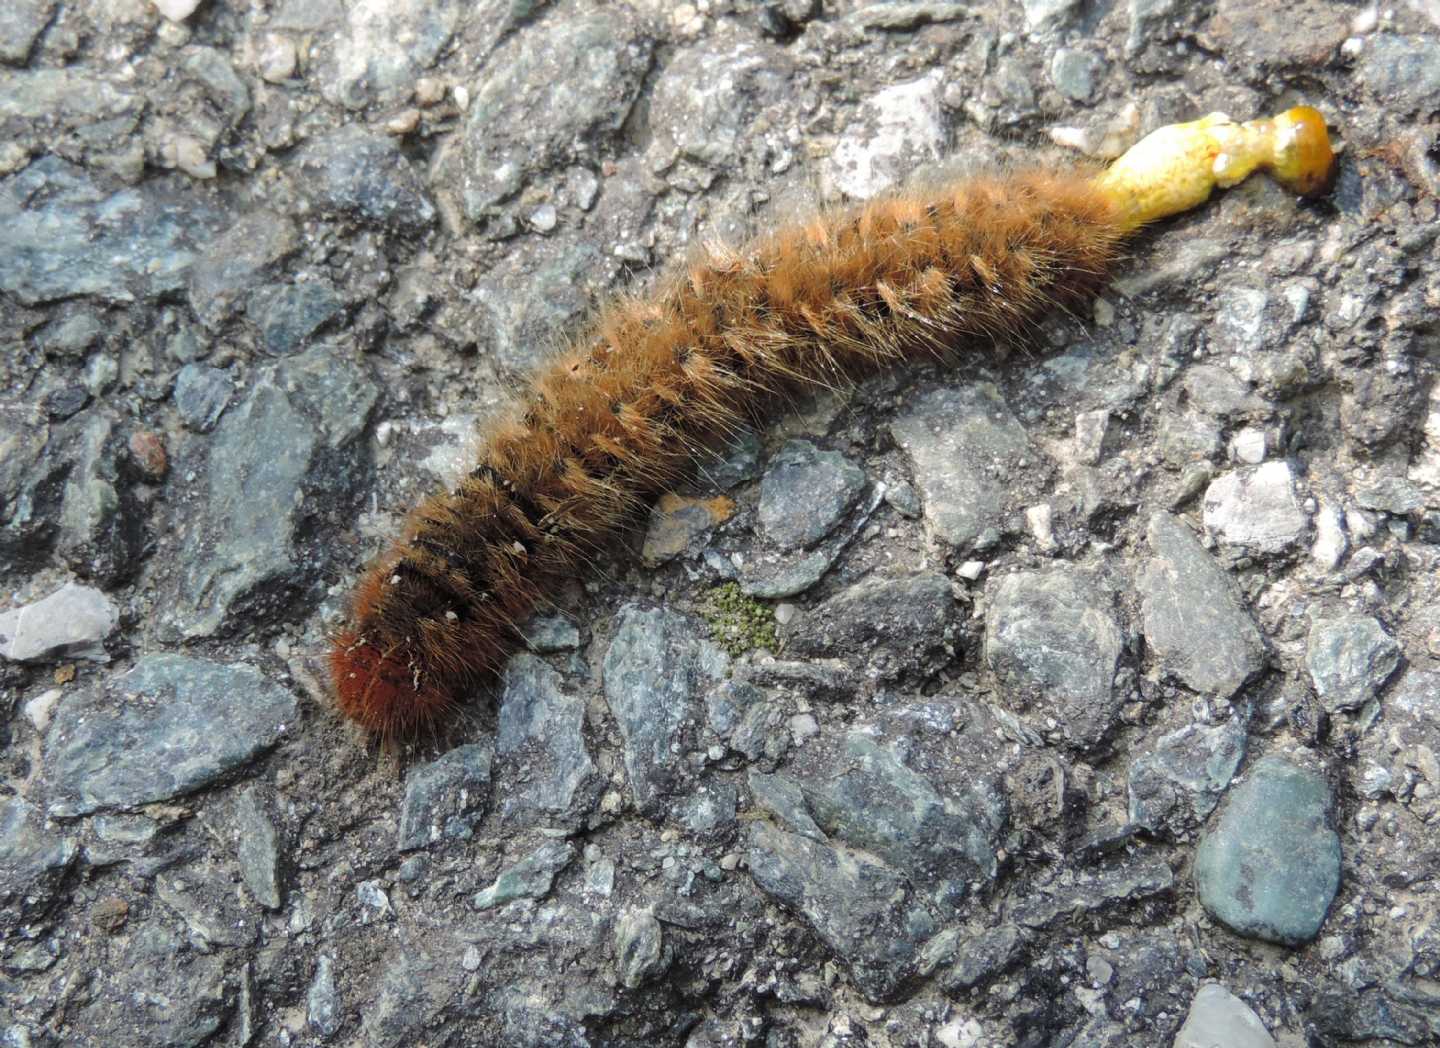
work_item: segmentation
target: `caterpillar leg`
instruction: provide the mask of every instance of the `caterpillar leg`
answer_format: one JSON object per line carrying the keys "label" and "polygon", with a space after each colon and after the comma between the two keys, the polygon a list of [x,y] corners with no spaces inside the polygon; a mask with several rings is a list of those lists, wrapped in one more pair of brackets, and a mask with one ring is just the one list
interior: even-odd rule
{"label": "caterpillar leg", "polygon": [[1257,170],[1266,170],[1285,187],[1305,196],[1325,193],[1333,176],[1334,159],[1323,115],[1309,106],[1297,106],[1275,117],[1238,123],[1217,112],[1195,121],[1162,127],[1141,140],[1094,180],[1097,188],[1114,204],[1127,231],[1203,204],[1215,188],[1233,186]]}

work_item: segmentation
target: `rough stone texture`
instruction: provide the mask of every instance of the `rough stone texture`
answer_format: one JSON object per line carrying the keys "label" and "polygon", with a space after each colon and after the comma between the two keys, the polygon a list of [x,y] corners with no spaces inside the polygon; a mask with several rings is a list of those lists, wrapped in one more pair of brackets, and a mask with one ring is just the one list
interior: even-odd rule
{"label": "rough stone texture", "polygon": [[615,926],[615,950],[622,983],[628,988],[633,989],[663,974],[669,962],[664,942],[663,927],[649,910],[632,910],[621,916]]}
{"label": "rough stone texture", "polygon": [[305,534],[311,516],[326,499],[344,501],[347,473],[359,456],[358,440],[379,392],[363,371],[321,346],[262,373],[245,399],[224,415],[209,448],[207,489],[198,510],[183,521],[181,539],[207,543],[208,557],[187,565],[177,580],[173,622],[184,636],[210,635],[242,615],[281,608],[309,585],[304,570],[307,548],[295,544]]}
{"label": "rough stone texture", "polygon": [[1357,708],[1373,698],[1400,666],[1401,648],[1372,616],[1352,614],[1315,623],[1311,628],[1306,651],[1306,665],[1316,690],[1327,709],[1334,711]]}
{"label": "rough stone texture", "polygon": [[0,60],[17,65],[23,65],[37,39],[54,13],[58,0],[13,0],[0,13]]}
{"label": "rough stone texture", "polygon": [[699,717],[702,692],[724,677],[727,659],[719,649],[699,638],[695,621],[665,610],[652,610],[633,605],[622,609],[603,667],[605,697],[624,737],[624,758],[632,796],[642,811],[654,808],[684,773],[680,755],[683,740]]}
{"label": "rough stone texture", "polygon": [[1275,554],[1287,551],[1300,541],[1308,525],[1308,520],[1295,495],[1293,474],[1287,462],[1271,462],[1259,466],[1226,473],[1211,483],[1204,496],[1204,517],[1206,529],[1222,542],[1261,554]]}
{"label": "rough stone texture", "polygon": [[270,910],[279,910],[283,904],[279,836],[269,815],[261,791],[253,787],[240,792],[235,804],[235,832],[237,843],[237,857],[243,882],[258,903]]}
{"label": "rough stone texture", "polygon": [[[273,26],[277,29],[314,30],[332,19],[345,21],[337,38],[333,59],[334,67],[324,81],[324,91],[340,104],[359,108],[372,97],[382,103],[392,103],[408,96],[416,76],[433,64],[456,30],[463,7],[457,0],[363,0],[346,6],[301,2],[287,4]],[[471,8],[477,19],[494,25],[495,3]]]}
{"label": "rough stone texture", "polygon": [[1009,411],[996,388],[983,382],[962,387],[936,390],[921,397],[912,409],[891,424],[892,435],[911,459],[914,480],[924,501],[924,516],[931,535],[944,542],[960,548],[971,546],[986,528],[999,525],[1006,503],[1004,475],[1030,449],[1025,431]]}
{"label": "rough stone texture", "polygon": [[830,176],[840,191],[853,198],[869,199],[894,186],[903,174],[912,171],[921,164],[939,159],[946,139],[941,103],[944,79],[937,70],[915,80],[891,85],[862,104],[857,123],[843,134],[830,159]]}
{"label": "rough stone texture", "polygon": [[218,328],[243,307],[246,295],[300,247],[297,228],[287,217],[270,211],[257,211],[246,216],[206,246],[203,253],[191,268],[189,280],[189,299],[196,316],[209,328]]}
{"label": "rough stone texture", "polygon": [[1178,836],[1203,822],[1218,804],[1245,755],[1248,718],[1236,716],[1218,725],[1191,724],[1161,736],[1150,750],[1141,754],[1130,767],[1128,778],[1129,821],[1151,832]]}
{"label": "rough stone texture", "polygon": [[188,363],[177,372],[173,394],[176,407],[184,423],[190,428],[203,433],[213,429],[228,405],[234,393],[233,381],[224,370],[197,363]]}
{"label": "rough stone texture", "polygon": [[955,798],[940,796],[926,779],[907,768],[894,754],[863,734],[849,734],[840,753],[841,771],[834,777],[807,781],[800,784],[814,821],[826,834],[872,853],[901,872],[941,910],[959,906],[971,882],[982,883],[993,878],[997,870],[996,842],[1006,820],[1005,796],[993,789],[978,784]]}
{"label": "rough stone texture", "polygon": [[584,738],[585,703],[580,695],[564,688],[560,675],[537,657],[521,654],[507,664],[502,684],[496,750],[503,780],[511,785],[501,813],[508,819],[521,820],[543,819],[571,823],[579,821],[593,803],[601,783]]}
{"label": "rough stone texture", "polygon": [[402,851],[417,849],[442,840],[469,839],[476,825],[483,817],[490,797],[492,754],[487,746],[467,745],[452,750],[436,760],[413,769],[407,777],[404,802],[399,825],[398,848]]}
{"label": "rough stone texture", "polygon": [[303,184],[318,211],[352,218],[362,223],[409,231],[422,228],[434,220],[436,213],[417,174],[392,140],[352,125],[307,145],[298,159]]}
{"label": "rough stone texture", "polygon": [[54,900],[60,880],[75,858],[79,850],[76,840],[46,832],[40,812],[22,798],[11,797],[0,801],[0,927],[8,928],[21,921],[43,913]]}
{"label": "rough stone texture", "polygon": [[882,1001],[894,996],[912,974],[919,945],[937,929],[933,918],[912,899],[902,876],[860,853],[837,849],[760,822],[749,827],[747,860],[751,875],[762,890],[805,920],[824,943],[847,964],[857,987],[871,1000]]}
{"label": "rough stone texture", "polygon": [[[1440,398],[1435,375],[1438,18],[1434,3],[1028,0],[1003,6],[941,0],[625,0],[168,0],[0,1],[0,579],[12,610],[74,582],[101,589],[120,614],[104,645],[112,661],[0,662],[0,1045],[478,1044],[523,1048],[848,1048],[863,1045],[1170,1046],[1207,980],[1243,996],[1280,1045],[1440,1043],[1440,848]],[[1309,205],[1261,175],[1128,242],[1102,299],[925,360],[759,406],[675,494],[703,503],[661,565],[636,557],[645,517],[546,597],[507,676],[479,685],[436,736],[377,751],[340,720],[328,696],[323,653],[360,566],[399,533],[408,504],[465,473],[474,442],[525,375],[619,293],[635,293],[716,241],[732,246],[879,188],[1038,164],[1061,172],[1074,146],[1094,165],[1147,130],[1214,110],[1266,116],[1286,84],[1347,142],[1330,197]],[[1263,950],[1203,913],[1191,875],[1199,832],[1237,760],[1299,752],[1334,785],[1343,891],[1310,944]],[[175,692],[129,688],[126,674],[186,647],[231,681],[192,704],[184,726],[208,752],[271,737],[233,727],[285,688],[285,736],[182,795],[76,816],[49,813],[59,754],[45,738],[83,713],[105,766],[155,778],[186,763],[104,733],[175,709]],[[1034,686],[1028,707],[986,663],[986,636],[1021,612],[1067,660],[1089,655],[1037,601],[995,599],[1015,577],[1092,579],[1121,638],[1100,747],[1073,744],[1097,727],[1059,688]],[[790,440],[835,451],[868,480],[849,508],[780,507],[823,537],[782,550],[761,522],[762,475]],[[408,777],[458,747],[495,745],[486,805],[459,814],[466,834],[406,852],[396,848]],[[705,663],[710,595],[736,582],[746,621],[792,640]],[[1311,630],[1351,613],[1381,623],[1341,645],[1366,701],[1335,707],[1311,685],[1348,663],[1307,657]],[[855,605],[841,599],[882,580],[932,580],[917,599],[878,587]],[[794,642],[823,606],[832,615],[812,653]],[[614,695],[606,658],[636,670]],[[626,620],[642,604],[684,624]]]}
{"label": "rough stone texture", "polygon": [[565,842],[548,841],[520,861],[503,871],[490,886],[475,896],[472,901],[473,908],[481,911],[504,905],[517,899],[539,899],[549,892],[557,874],[570,864],[576,853],[574,847]]}
{"label": "rough stone texture", "polygon": [[[490,208],[518,192],[532,173],[561,161],[575,162],[591,159],[599,142],[617,131],[627,118],[650,62],[653,45],[632,13],[620,10],[566,21],[545,34],[533,31],[519,33],[494,56],[487,78],[477,85],[464,127],[464,203],[469,217],[478,220]],[[565,75],[557,79],[552,72],[564,69]]]}
{"label": "rough stone texture", "polygon": [[[261,346],[273,355],[288,355],[298,352],[314,334],[341,313],[344,304],[332,286],[319,281],[307,281],[302,283],[261,288],[251,295],[247,308],[247,316],[261,331]],[[361,209],[379,212],[383,221],[386,208],[400,213],[419,206],[399,196],[395,199],[376,202],[362,199]],[[387,192],[399,194],[399,188],[389,186]],[[387,177],[382,170],[379,177]]]}
{"label": "rough stone texture", "polygon": [[1261,759],[1249,772],[1244,782],[1233,790],[1218,820],[1204,835],[1195,854],[1195,880],[1198,897],[1209,913],[1240,934],[1292,946],[1308,942],[1318,934],[1340,883],[1341,843],[1331,824],[1333,804],[1329,786],[1321,775],[1272,756]]}
{"label": "rough stone texture", "polygon": [[1037,708],[1041,717],[1058,719],[1062,735],[1069,744],[1085,749],[1101,744],[1111,731],[1125,694],[1114,686],[1124,639],[1109,609],[1110,600],[1088,575],[1064,566],[1045,572],[1024,572],[1007,575],[995,584],[990,595],[984,647],[986,661],[1001,681],[1007,701],[1021,708]]}
{"label": "rough stone texture", "polygon": [[1222,985],[1208,982],[1195,995],[1184,1024],[1176,1037],[1173,1048],[1212,1048],[1217,1045],[1224,1045],[1228,1048],[1275,1048],[1276,1043],[1252,1009]]}
{"label": "rough stone texture", "polygon": [[43,157],[0,184],[0,290],[14,295],[21,302],[31,305],[84,294],[120,302],[152,299],[182,289],[203,245],[215,233],[219,217],[210,203],[160,182],[115,190],[59,157]]}
{"label": "rough stone texture", "polygon": [[248,763],[258,754],[276,743],[297,718],[295,698],[250,667],[226,665],[178,655],[156,655],[143,658],[128,672],[66,698],[57,711],[46,737],[44,764],[49,812],[57,816],[70,816],[161,801],[187,794]]}
{"label": "rough stone texture", "polygon": [[714,167],[735,163],[742,137],[770,107],[783,105],[787,80],[794,70],[784,50],[750,41],[727,39],[684,50],[667,63],[655,85],[650,121],[659,139],[659,147],[702,165]]}
{"label": "rough stone texture", "polygon": [[1144,633],[1162,668],[1198,692],[1227,699],[1264,667],[1264,647],[1258,630],[1243,606],[1232,582],[1184,524],[1168,514],[1152,515],[1146,534],[1152,555],[1137,580]]}
{"label": "rough stone texture", "polygon": [[67,658],[81,658],[101,662],[109,661],[103,643],[118,624],[119,610],[100,590],[69,583],[36,602],[0,614],[0,657],[17,661],[46,661]]}
{"label": "rough stone texture", "polygon": [[842,591],[797,619],[783,632],[787,650],[799,655],[844,657],[866,667],[870,674],[889,679],[918,669],[942,653],[951,636],[955,615],[954,600],[948,579],[934,573],[901,578],[870,578]]}
{"label": "rough stone texture", "polygon": [[821,451],[808,441],[793,440],[787,443],[771,461],[761,483],[758,517],[764,537],[782,549],[788,550],[808,547],[829,533],[860,497],[865,485],[865,473],[836,452]]}

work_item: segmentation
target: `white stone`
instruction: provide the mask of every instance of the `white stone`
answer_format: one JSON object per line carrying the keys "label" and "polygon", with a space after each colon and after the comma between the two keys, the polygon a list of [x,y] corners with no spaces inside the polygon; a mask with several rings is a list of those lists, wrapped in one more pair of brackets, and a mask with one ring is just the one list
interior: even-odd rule
{"label": "white stone", "polygon": [[1315,516],[1316,536],[1311,548],[1311,555],[1318,565],[1328,571],[1333,570],[1338,566],[1348,551],[1349,543],[1345,526],[1345,516],[1339,508],[1328,503],[1322,503]]}
{"label": "white stone", "polygon": [[1193,1001],[1185,1022],[1175,1039],[1173,1048],[1275,1048],[1276,1043],[1253,1010],[1240,999],[1219,984],[1209,983],[1200,988]]}
{"label": "white stone", "polygon": [[1111,413],[1105,409],[1079,413],[1075,418],[1075,438],[1076,458],[1079,462],[1092,465],[1099,463],[1103,457],[1103,446],[1107,435]]}
{"label": "white stone", "polygon": [[792,716],[789,720],[789,727],[796,745],[802,745],[810,738],[819,733],[819,727],[817,721],[811,714],[803,713]]}
{"label": "white stone", "polygon": [[1053,532],[1053,511],[1049,503],[1041,503],[1026,509],[1025,514],[1028,527],[1037,544],[1042,550],[1049,551],[1056,548],[1056,543]]}
{"label": "white stone", "polygon": [[1423,440],[1410,465],[1409,479],[1425,492],[1428,507],[1440,509],[1440,384],[1434,384],[1430,391],[1427,414],[1423,427]]}
{"label": "white stone", "polygon": [[946,137],[941,105],[944,84],[941,72],[935,71],[919,79],[897,84],[879,92],[863,104],[858,118],[845,130],[828,163],[832,185],[849,196],[861,200],[869,199],[893,186],[921,163],[938,159],[942,155]]}
{"label": "white stone", "polygon": [[1236,470],[1223,474],[1211,483],[1204,496],[1203,513],[1206,530],[1216,539],[1229,545],[1244,547],[1252,552],[1273,554],[1285,551],[1297,542],[1309,523],[1295,495],[1293,475],[1289,463],[1282,460]]}
{"label": "white stone", "polygon": [[35,603],[0,614],[0,656],[15,661],[41,661],[65,658],[83,658],[100,662],[109,661],[102,644],[118,623],[118,610],[106,595],[95,588],[69,583],[60,589]]}
{"label": "white stone", "polygon": [[984,1029],[976,1020],[957,1017],[935,1031],[935,1041],[944,1048],[977,1048],[983,1043]]}
{"label": "white stone", "polygon": [[55,707],[63,694],[62,689],[52,688],[28,700],[23,707],[24,715],[30,720],[36,731],[43,734],[48,726]]}
{"label": "white stone", "polygon": [[179,23],[184,21],[197,10],[200,4],[200,0],[152,0],[153,5],[159,13],[169,21]]}
{"label": "white stone", "polygon": [[298,63],[298,54],[294,43],[286,36],[278,34],[269,34],[263,39],[256,57],[258,70],[262,78],[269,83],[282,83],[294,76]]}
{"label": "white stone", "polygon": [[1258,465],[1265,460],[1267,442],[1264,430],[1257,427],[1246,427],[1237,432],[1232,440],[1231,448],[1234,459],[1239,462],[1252,465]]}

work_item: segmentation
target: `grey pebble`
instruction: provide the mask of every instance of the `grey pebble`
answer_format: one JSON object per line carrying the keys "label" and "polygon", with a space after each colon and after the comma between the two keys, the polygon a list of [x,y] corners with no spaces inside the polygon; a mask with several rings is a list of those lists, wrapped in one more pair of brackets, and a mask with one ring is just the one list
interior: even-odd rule
{"label": "grey pebble", "polygon": [[1154,833],[1177,837],[1205,820],[1215,808],[1246,754],[1248,718],[1237,715],[1218,725],[1190,724],[1161,736],[1150,750],[1140,754],[1132,763],[1127,777],[1129,823]]}
{"label": "grey pebble", "polygon": [[216,330],[242,309],[249,291],[258,286],[301,246],[298,230],[289,217],[264,209],[244,215],[222,234],[208,243],[189,273],[189,301],[195,314],[208,329]]}
{"label": "grey pebble", "polygon": [[853,199],[868,200],[898,184],[905,175],[924,163],[932,163],[942,157],[946,143],[946,130],[941,101],[944,93],[944,79],[937,70],[923,76],[884,87],[864,100],[855,118],[846,126],[827,163],[829,177],[839,190]]}
{"label": "grey pebble", "polygon": [[738,162],[734,152],[757,113],[784,101],[794,64],[785,51],[766,43],[729,37],[704,41],[681,50],[665,66],[654,87],[649,123],[664,143],[684,157],[704,165],[721,168]]}
{"label": "grey pebble", "polygon": [[0,656],[14,661],[39,662],[70,658],[80,658],[106,663],[109,659],[103,645],[118,623],[118,608],[101,590],[71,582],[36,602],[0,613]]}
{"label": "grey pebble", "polygon": [[1306,664],[1317,693],[1329,711],[1356,709],[1372,699],[1398,669],[1401,658],[1400,646],[1373,617],[1360,614],[1348,614],[1335,619],[1319,621],[1312,625],[1307,643]]}
{"label": "grey pebble", "polygon": [[1100,745],[1112,732],[1125,694],[1114,686],[1124,641],[1107,596],[1087,574],[1066,565],[1043,571],[1010,573],[991,583],[984,649],[986,662],[998,676],[1008,701],[1021,708],[1036,707],[1038,717],[1056,719],[1067,743],[1085,750]]}
{"label": "grey pebble", "polygon": [[1200,693],[1227,699],[1264,667],[1265,651],[1260,633],[1242,603],[1233,582],[1181,521],[1164,513],[1152,515],[1146,533],[1152,553],[1136,581],[1141,597],[1141,615],[1145,637],[1163,669]]}
{"label": "grey pebble", "polygon": [[931,535],[961,549],[972,546],[985,529],[1000,523],[1007,499],[1004,471],[1030,450],[1028,436],[991,383],[974,383],[952,389],[939,389],[920,397],[912,409],[891,424],[892,435],[912,462],[913,478],[924,501],[924,518]]}
{"label": "grey pebble", "polygon": [[863,733],[853,730],[846,738],[832,774],[804,778],[800,784],[813,820],[827,835],[875,855],[904,875],[941,912],[954,911],[966,897],[970,883],[993,880],[998,870],[997,848],[1007,817],[1007,798],[998,784],[977,773],[963,789],[942,796],[928,779],[906,767],[894,752]]}
{"label": "grey pebble", "polygon": [[1087,103],[1094,99],[1108,68],[1103,58],[1088,50],[1062,47],[1056,50],[1051,61],[1050,74],[1056,89],[1071,100]]}
{"label": "grey pebble", "polygon": [[895,997],[914,972],[920,945],[938,930],[933,917],[914,900],[902,875],[860,852],[844,850],[778,829],[763,820],[750,825],[747,840],[747,861],[752,878],[760,889],[807,922],[819,937],[848,967],[855,985],[869,1000],[879,1002]]}
{"label": "grey pebble", "polygon": [[591,307],[590,282],[603,279],[610,262],[591,243],[574,243],[557,238],[535,262],[522,263],[509,259],[490,269],[477,284],[472,295],[478,306],[479,331],[498,361],[506,368],[521,374],[543,361],[554,332],[568,328]]}
{"label": "grey pebble", "polygon": [[24,64],[36,40],[51,18],[59,0],[10,0],[0,11],[0,60],[17,65]]}
{"label": "grey pebble", "polygon": [[87,172],[53,155],[39,158],[14,177],[0,181],[0,288],[28,304],[86,295],[122,302],[152,299],[182,289],[201,246],[210,240],[219,224],[219,215],[202,196],[177,193],[161,182],[113,191]]}
{"label": "grey pebble", "polygon": [[703,693],[725,677],[729,662],[722,651],[709,642],[700,639],[698,623],[674,612],[630,604],[621,609],[603,667],[603,683],[606,700],[619,726],[624,744],[624,761],[635,802],[644,811],[661,804],[683,775],[679,754],[686,748],[683,741],[700,719]]}
{"label": "grey pebble", "polygon": [[1369,37],[1361,64],[1361,71],[1370,90],[1382,101],[1401,111],[1414,110],[1433,103],[1440,95],[1440,38],[1427,34],[1404,35],[1381,32]]}
{"label": "grey pebble", "polygon": [[67,696],[56,711],[44,745],[44,774],[51,815],[66,817],[166,800],[194,791],[244,765],[277,742],[298,717],[295,697],[248,666],[222,664],[180,655],[151,655],[141,658],[132,670]]}
{"label": "grey pebble", "polygon": [[579,648],[583,641],[581,630],[575,622],[562,615],[534,616],[521,626],[527,650],[537,654],[543,654],[574,650]]}
{"label": "grey pebble", "polygon": [[534,655],[520,654],[511,659],[503,672],[495,752],[503,768],[500,778],[511,785],[504,793],[500,811],[505,819],[557,819],[576,828],[595,802],[601,783],[584,738],[585,702],[582,696],[564,688],[561,675]]}
{"label": "grey pebble", "polygon": [[811,550],[802,554],[760,547],[747,558],[741,580],[741,588],[746,595],[767,599],[780,599],[801,593],[820,580],[864,527],[884,496],[884,486],[877,484],[872,487],[846,519]]}
{"label": "grey pebble", "polygon": [[37,342],[47,353],[69,357],[83,356],[87,350],[102,340],[106,330],[100,314],[94,310],[80,306],[64,312],[37,334]]}
{"label": "grey pebble", "polygon": [[234,385],[228,371],[197,363],[188,363],[177,372],[173,395],[177,410],[187,428],[203,433],[213,429],[228,405],[234,392]]}
{"label": "grey pebble", "polygon": [[955,620],[955,603],[949,579],[940,574],[921,574],[899,578],[871,577],[857,583],[793,620],[782,632],[788,653],[807,656],[836,656],[859,662],[888,680],[918,669],[942,654]]}
{"label": "grey pebble", "polygon": [[355,469],[340,468],[342,463],[357,463],[364,451],[359,439],[379,392],[362,369],[322,345],[257,374],[245,399],[226,411],[211,440],[202,501],[178,523],[176,539],[187,545],[204,544],[208,556],[187,562],[174,582],[176,590],[167,607],[166,624],[183,636],[209,636],[235,616],[283,607],[314,580],[292,546],[306,518],[306,507],[327,499],[333,504],[347,505],[348,485],[360,482]]}
{"label": "grey pebble", "polygon": [[489,887],[474,896],[472,900],[472,908],[481,911],[500,906],[520,898],[537,899],[544,897],[550,890],[556,876],[569,865],[577,853],[575,847],[567,842],[550,840],[545,842],[520,861],[504,870]]}
{"label": "grey pebble", "polygon": [[328,1039],[338,1031],[342,1022],[339,999],[334,977],[334,959],[329,953],[320,952],[317,959],[315,972],[306,995],[307,1020],[310,1027],[323,1038]]}
{"label": "grey pebble", "polygon": [[129,579],[137,570],[145,539],[141,509],[132,486],[121,475],[121,442],[117,433],[119,418],[108,413],[94,413],[85,419],[75,444],[69,449],[73,457],[64,488],[56,550],[76,573],[109,587]]}
{"label": "grey pebble", "polygon": [[761,481],[758,517],[764,537],[780,548],[787,550],[808,547],[831,532],[861,497],[866,482],[864,471],[837,452],[821,450],[807,440],[790,440],[773,458]]}
{"label": "grey pebble", "polygon": [[237,857],[243,882],[257,902],[267,909],[278,910],[283,904],[281,878],[279,838],[259,789],[252,787],[240,792],[235,800],[235,827],[237,843]]}
{"label": "grey pebble", "polygon": [[1305,944],[1317,935],[1340,883],[1341,843],[1332,825],[1333,799],[1325,777],[1275,756],[1266,756],[1253,767],[1243,783],[1232,789],[1217,821],[1208,828],[1197,849],[1194,870],[1197,893],[1207,912],[1239,934],[1287,945]]}
{"label": "grey pebble", "polygon": [[488,746],[471,744],[458,747],[431,762],[416,766],[408,773],[396,847],[402,852],[424,847],[439,841],[468,839],[485,814],[490,799],[492,754]]}
{"label": "grey pebble", "polygon": [[262,345],[269,354],[280,356],[290,355],[301,350],[313,334],[341,313],[344,304],[334,288],[325,282],[309,280],[260,288],[250,297],[247,307],[247,317],[260,328]]}
{"label": "grey pebble", "polygon": [[[561,162],[590,161],[597,143],[620,129],[629,113],[650,63],[654,43],[636,18],[621,9],[598,15],[568,19],[543,33],[517,33],[486,63],[487,74],[476,86],[463,128],[463,197],[466,213],[473,221],[483,218],[487,210],[519,191],[532,173]],[[555,77],[557,68],[567,71],[565,77]]]}
{"label": "grey pebble", "polygon": [[80,851],[74,838],[61,836],[46,829],[41,812],[21,797],[12,796],[0,799],[0,928],[41,917],[56,900],[64,875]]}
{"label": "grey pebble", "polygon": [[1176,1036],[1173,1048],[1213,1048],[1219,1044],[1229,1048],[1275,1048],[1276,1043],[1253,1010],[1242,1000],[1219,983],[1206,983],[1197,991],[1183,1025]]}
{"label": "grey pebble", "polygon": [[360,125],[349,125],[303,147],[299,157],[300,184],[320,212],[348,217],[363,223],[403,231],[417,231],[433,223],[437,211],[414,168],[389,136],[371,132]]}
{"label": "grey pebble", "polygon": [[814,821],[809,812],[804,792],[798,783],[786,776],[778,773],[769,774],[751,768],[747,781],[755,805],[778,819],[786,830],[822,842],[826,840],[826,834]]}
{"label": "grey pebble", "polygon": [[647,909],[629,909],[615,922],[614,943],[621,983],[629,989],[634,989],[664,974],[669,965],[669,956],[665,946],[663,929],[653,912]]}

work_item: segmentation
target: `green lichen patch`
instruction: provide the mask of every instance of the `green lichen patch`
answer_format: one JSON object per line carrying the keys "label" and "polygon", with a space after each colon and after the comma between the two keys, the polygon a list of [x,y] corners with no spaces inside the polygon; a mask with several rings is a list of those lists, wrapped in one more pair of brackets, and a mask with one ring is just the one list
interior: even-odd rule
{"label": "green lichen patch", "polygon": [[744,594],[737,582],[727,582],[710,590],[699,611],[710,626],[713,640],[732,657],[738,657],[757,648],[763,648],[773,652],[779,649],[773,612],[769,606]]}

